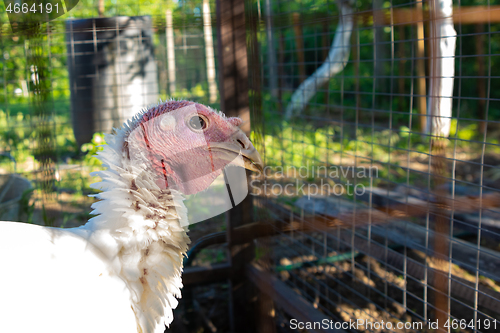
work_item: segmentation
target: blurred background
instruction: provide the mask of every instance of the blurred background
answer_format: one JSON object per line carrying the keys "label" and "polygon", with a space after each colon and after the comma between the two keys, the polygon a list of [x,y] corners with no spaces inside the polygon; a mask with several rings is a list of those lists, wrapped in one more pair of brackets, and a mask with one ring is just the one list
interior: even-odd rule
{"label": "blurred background", "polygon": [[[233,211],[189,227],[193,242],[184,277],[183,299],[176,311],[172,329],[183,332],[294,332],[289,320],[310,321],[333,320],[339,331],[382,332],[431,332],[427,322],[439,320],[440,332],[496,332],[500,327],[500,75],[497,71],[500,59],[500,1],[439,1],[228,0],[162,1],[152,0],[74,1],[64,3],[67,13],[20,34],[8,19],[15,20],[15,1],[6,0],[0,7],[0,220],[14,220],[56,227],[74,227],[85,223],[91,215],[93,172],[103,167],[94,157],[106,134],[146,106],[171,98],[192,100],[243,118],[246,130],[266,163],[265,173],[250,176],[251,195]],[[391,327],[363,324],[354,330],[341,324],[360,318],[372,323],[391,322]],[[324,326],[301,331],[327,331]]]}

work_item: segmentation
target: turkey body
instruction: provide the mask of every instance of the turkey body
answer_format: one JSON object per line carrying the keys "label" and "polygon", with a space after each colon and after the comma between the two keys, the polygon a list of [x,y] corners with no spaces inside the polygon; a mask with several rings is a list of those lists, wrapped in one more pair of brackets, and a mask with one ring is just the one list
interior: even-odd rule
{"label": "turkey body", "polygon": [[222,172],[222,168],[237,156],[243,156],[244,167],[251,170],[263,170],[260,157],[247,137],[238,127],[242,121],[237,118],[227,118],[222,114],[200,104],[186,101],[169,101],[138,114],[114,133],[105,136],[106,144],[98,154],[105,170],[93,173],[102,179],[90,187],[103,191],[94,196],[100,200],[92,204],[94,216],[82,227],[67,229],[50,228],[13,222],[0,222],[0,332],[17,333],[37,332],[64,333],[86,332],[91,333],[162,333],[173,320],[173,312],[181,296],[183,260],[190,241],[187,232],[188,219],[183,195],[204,191]]}
{"label": "turkey body", "polygon": [[[69,230],[45,227],[13,222],[0,222],[0,252],[7,255],[0,256],[1,272],[0,301],[0,332],[50,332],[54,333],[73,332],[105,332],[138,333],[136,317],[130,305],[130,292],[123,280],[110,269],[112,265],[102,252],[82,237]],[[15,238],[11,235],[22,235],[22,242]],[[47,322],[50,327],[43,327]]]}

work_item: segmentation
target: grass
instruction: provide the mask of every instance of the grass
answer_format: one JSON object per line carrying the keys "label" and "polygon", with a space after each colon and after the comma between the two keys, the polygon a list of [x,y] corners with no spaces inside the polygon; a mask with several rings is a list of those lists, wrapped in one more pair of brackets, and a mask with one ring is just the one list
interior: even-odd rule
{"label": "grass", "polygon": [[[348,181],[365,186],[388,186],[392,188],[400,184],[409,184],[417,188],[426,188],[429,181],[428,158],[430,152],[431,138],[403,125],[388,128],[386,123],[374,123],[369,126],[354,126],[332,121],[321,124],[307,118],[296,121],[284,121],[279,114],[267,112],[265,116],[265,130],[253,132],[251,138],[263,156],[266,165],[272,167],[275,176],[277,170],[285,170],[291,168],[297,170],[307,168],[306,177],[288,177],[288,181],[298,178],[303,183],[317,183],[326,178],[341,183]],[[447,145],[447,157],[452,158],[455,150],[457,161],[469,161],[481,156],[484,138],[479,132],[479,122],[459,123],[453,118]],[[314,170],[336,167],[352,167],[354,166],[367,168],[372,167],[377,168],[377,177],[345,177],[340,173],[333,177],[326,174],[314,174]],[[488,154],[500,154],[499,138],[493,133],[486,137]],[[287,198],[279,196],[278,200],[288,204],[298,198]],[[280,182],[279,176],[274,178],[273,182]],[[462,176],[457,174],[455,179],[460,180]]]}
{"label": "grass", "polygon": [[[96,192],[88,187],[95,180],[89,174],[100,167],[100,163],[93,155],[99,150],[98,145],[104,143],[103,134],[96,134],[91,142],[80,147],[76,143],[70,121],[68,109],[64,112],[59,108],[53,109],[49,116],[44,115],[44,121],[34,114],[27,103],[10,104],[7,109],[0,109],[0,145],[4,158],[0,158],[0,168],[5,173],[19,173],[34,183],[35,188],[29,192],[23,193],[20,202],[19,220],[31,223],[35,222],[49,226],[57,225],[62,227],[71,220],[76,219],[80,220],[80,217],[75,215],[74,208],[82,209],[81,200],[90,193]],[[52,138],[48,145],[52,153],[51,157],[52,163],[49,167],[49,174],[38,159],[37,153],[40,137],[37,125],[43,121],[50,124],[48,135]],[[60,197],[61,193],[70,193],[69,202],[63,203],[74,207],[71,212],[66,212],[66,208],[59,205],[60,209],[59,214],[55,214],[52,206],[58,201],[62,202]],[[47,177],[52,178],[54,186],[46,187]],[[66,107],[68,103],[63,100],[52,104]],[[84,209],[88,211],[90,205],[86,204]]]}

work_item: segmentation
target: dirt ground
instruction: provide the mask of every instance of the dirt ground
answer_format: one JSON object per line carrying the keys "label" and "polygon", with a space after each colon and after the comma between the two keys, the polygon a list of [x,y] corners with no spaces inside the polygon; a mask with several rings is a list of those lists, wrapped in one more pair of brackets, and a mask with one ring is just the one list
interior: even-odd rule
{"label": "dirt ground", "polygon": [[[435,293],[431,284],[426,284],[426,281],[412,278],[410,274],[405,281],[400,271],[369,257],[361,255],[356,257],[354,261],[346,260],[325,264],[313,264],[318,258],[311,255],[297,255],[297,251],[290,250],[291,246],[289,239],[280,240],[275,239],[270,252],[276,267],[288,267],[288,269],[281,269],[278,276],[298,293],[311,301],[314,306],[324,310],[328,314],[340,321],[363,319],[373,323],[392,322],[392,330],[370,327],[358,327],[359,332],[434,332],[423,319],[433,320],[434,316]],[[451,315],[458,319],[465,319],[467,323],[474,319],[474,305],[469,300],[458,297],[452,297],[450,303]],[[479,332],[498,332],[500,328],[500,313],[479,306],[476,320],[482,321],[496,319],[498,323],[497,330],[492,326],[488,329],[480,329]],[[430,268],[435,265],[432,258],[426,258],[424,254],[410,249],[406,249],[406,256],[423,264],[427,261]],[[453,275],[470,281],[475,281],[474,275],[454,265],[451,270]],[[307,247],[314,248],[310,237],[315,237],[314,232],[306,236],[297,234],[295,238]],[[493,290],[499,290],[500,285],[490,279],[481,278],[480,284]],[[412,326],[417,328],[396,329],[397,322],[421,324],[423,328]],[[474,332],[469,328],[451,331],[454,332]],[[292,268],[291,264],[306,263],[299,268]]]}

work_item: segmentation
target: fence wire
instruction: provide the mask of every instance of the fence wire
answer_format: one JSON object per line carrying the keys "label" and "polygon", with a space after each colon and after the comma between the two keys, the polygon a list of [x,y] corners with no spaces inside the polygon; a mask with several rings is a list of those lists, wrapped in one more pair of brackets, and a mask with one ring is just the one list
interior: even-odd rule
{"label": "fence wire", "polygon": [[[110,132],[113,127],[119,127],[123,121],[147,106],[169,98],[186,98],[219,108],[215,97],[209,100],[202,6],[200,1],[195,3],[181,2],[175,10],[164,4],[129,5],[124,3],[106,7],[104,18],[88,19],[99,15],[96,7],[89,6],[71,11],[73,15],[51,21],[29,35],[12,33],[4,3],[0,9],[1,27],[0,43],[1,53],[0,139],[2,156],[0,162],[3,173],[17,173],[33,181],[35,206],[31,207],[33,200],[24,202],[24,210],[34,209],[34,216],[19,216],[20,219],[69,227],[84,223],[89,217],[91,199],[86,196],[94,191],[88,187],[95,180],[88,174],[101,166],[92,156],[103,141],[102,135],[95,136],[94,132]],[[172,32],[173,60],[170,65],[174,75],[170,77],[167,49],[167,30]],[[208,22],[215,22],[215,4],[213,2]],[[171,26],[166,26],[167,12],[170,12]],[[211,37],[216,37],[215,25]],[[121,15],[131,15],[127,20]]]}
{"label": "fence wire", "polygon": [[[4,3],[0,3],[0,173],[0,220],[12,220],[57,227],[76,227],[86,223],[91,216],[91,205],[95,200],[87,195],[96,193],[89,185],[99,180],[90,176],[91,172],[103,168],[93,156],[104,141],[103,133],[110,133],[113,127],[119,127],[123,121],[147,106],[169,98],[193,100],[220,110],[216,89],[211,88],[216,80],[214,67],[210,72],[206,69],[214,64],[214,46],[209,54],[207,44],[209,40],[216,45],[215,2],[204,1],[154,2],[118,1],[112,3],[106,2],[103,15],[99,15],[97,3],[83,1],[66,15],[41,26],[30,34],[13,34]],[[190,301],[178,307],[172,330],[181,330],[184,320],[190,320],[189,330],[198,331],[206,325],[201,318],[207,318],[220,330],[228,330],[228,282],[224,281],[213,286],[194,289],[184,288],[183,295]],[[191,228],[190,236],[194,242],[201,237],[224,228],[224,215]],[[227,261],[225,249],[220,246],[204,250],[192,264],[193,266]],[[27,190],[27,183],[16,183],[19,176],[29,181],[32,188]],[[192,316],[183,320],[186,311]],[[198,313],[211,310],[207,316]]]}
{"label": "fence wire", "polygon": [[[500,52],[500,4],[496,2],[454,1],[452,18],[457,41],[453,56],[444,58],[454,67],[450,114],[436,112],[429,100],[442,100],[435,87],[450,76],[435,74],[435,66],[443,56],[436,55],[436,9],[434,1],[414,2],[397,1],[263,0],[246,2],[248,34],[252,42],[250,67],[253,138],[267,166],[263,175],[255,175],[251,183],[257,220],[270,222],[277,235],[262,244],[263,259],[274,274],[338,324],[362,318],[364,324],[344,331],[379,332],[429,332],[437,318],[444,331],[496,332],[500,315],[500,207],[500,73],[496,73]],[[25,212],[16,219],[49,225],[71,227],[85,223],[89,219],[91,171],[100,167],[92,157],[103,137],[93,135],[91,144],[76,142],[72,120],[71,82],[68,63],[76,58],[96,53],[98,42],[93,36],[88,45],[96,46],[87,54],[70,53],[71,37],[63,18],[52,21],[30,38],[11,34],[5,9],[1,9],[0,143],[2,173],[17,173],[32,181],[35,187],[31,201],[26,191],[15,210]],[[122,0],[105,9],[105,17],[151,15],[151,33],[135,39],[153,44],[157,98],[186,98],[219,108],[214,81],[219,73],[209,74],[217,53],[215,2],[210,3],[214,54],[209,54],[201,1],[179,1],[176,8],[162,4],[143,5]],[[227,285],[222,285],[220,296],[203,287],[204,305],[211,296],[222,304],[209,316],[218,329],[227,330],[226,295]],[[193,239],[222,228],[221,220],[208,224],[197,224],[191,234]],[[98,16],[97,6],[72,11],[75,19]],[[224,250],[215,248],[204,253],[213,262],[226,260]],[[102,83],[94,71],[89,78],[109,89],[125,87],[120,83]],[[288,315],[277,308],[276,320],[291,329]],[[94,34],[118,31],[114,28],[97,28],[94,24],[90,30]],[[432,127],[437,118],[445,133]],[[456,319],[445,328],[447,318]],[[125,66],[115,74],[125,75]],[[381,328],[382,321],[392,323]],[[117,65],[127,65],[125,58]],[[117,120],[112,116],[101,121]]]}
{"label": "fence wire", "polygon": [[[255,10],[259,16],[262,106],[265,123],[257,129],[265,154],[266,172],[252,182],[260,219],[268,219],[280,236],[265,246],[269,254],[266,259],[276,274],[316,307],[340,323],[361,320],[354,330],[364,332],[419,332],[437,328],[445,331],[494,332],[499,319],[498,275],[500,216],[498,118],[495,64],[498,52],[498,8],[497,3],[453,2],[453,13],[441,17],[436,2],[376,1],[372,2],[263,0]],[[440,42],[452,43],[454,30],[456,34],[456,47],[451,57]],[[436,71],[435,65],[454,70],[453,77]],[[447,114],[442,102],[452,100]],[[348,332],[354,327],[343,326]]]}

